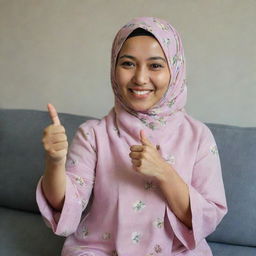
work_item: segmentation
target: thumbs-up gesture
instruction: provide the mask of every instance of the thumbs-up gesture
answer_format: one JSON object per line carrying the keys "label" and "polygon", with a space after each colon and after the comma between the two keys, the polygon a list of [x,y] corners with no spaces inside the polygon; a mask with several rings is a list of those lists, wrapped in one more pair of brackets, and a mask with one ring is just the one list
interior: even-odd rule
{"label": "thumbs-up gesture", "polygon": [[55,108],[52,104],[48,104],[47,106],[50,117],[53,123],[44,129],[44,134],[42,140],[43,145],[49,159],[56,163],[59,163],[64,162],[65,164],[68,147],[67,137],[65,132],[65,128],[61,125],[57,112]]}
{"label": "thumbs-up gesture", "polygon": [[140,137],[141,145],[134,145],[130,147],[131,151],[129,155],[131,159],[133,166],[135,170],[136,171],[144,175],[152,177],[159,181],[165,180],[165,176],[166,172],[170,167],[170,165],[163,159],[158,151],[159,146],[155,146],[146,136],[144,131],[142,129],[140,132]]}

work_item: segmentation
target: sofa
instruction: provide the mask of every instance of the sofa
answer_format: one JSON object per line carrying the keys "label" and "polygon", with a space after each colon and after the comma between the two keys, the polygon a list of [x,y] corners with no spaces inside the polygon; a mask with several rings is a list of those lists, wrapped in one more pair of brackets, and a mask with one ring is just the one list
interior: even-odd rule
{"label": "sofa", "polygon": [[[62,246],[65,238],[54,235],[50,229],[44,223],[37,206],[35,198],[35,194],[37,183],[44,170],[44,153],[41,141],[43,129],[51,122],[47,111],[9,109],[0,109],[0,256],[47,256],[60,255]],[[214,256],[256,256],[256,127],[241,127],[219,124],[206,123],[214,135],[218,148],[221,161],[224,182],[229,211],[215,231],[207,239],[212,249]],[[69,143],[79,125],[91,117],[60,113],[60,120],[66,129]]]}

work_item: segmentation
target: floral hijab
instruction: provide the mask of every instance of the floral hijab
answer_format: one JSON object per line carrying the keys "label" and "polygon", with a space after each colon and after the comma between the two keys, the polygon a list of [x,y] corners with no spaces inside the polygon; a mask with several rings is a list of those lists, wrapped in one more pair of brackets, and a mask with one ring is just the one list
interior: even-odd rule
{"label": "floral hijab", "polygon": [[[187,95],[186,78],[184,53],[181,40],[176,30],[167,22],[158,18],[150,17],[140,17],[133,19],[121,28],[118,32],[115,38],[112,46],[111,67],[111,80],[112,86],[115,96],[115,110],[117,114],[121,111],[124,110],[140,120],[144,125],[153,130],[158,130],[165,126],[170,118],[172,118],[173,114],[180,111],[184,111],[184,107],[186,103]],[[141,28],[153,34],[161,46],[166,57],[171,74],[171,79],[167,90],[161,100],[146,112],[139,112],[135,111],[125,104],[122,98],[117,84],[115,80],[115,65],[118,54],[123,44],[129,35],[137,28]]]}

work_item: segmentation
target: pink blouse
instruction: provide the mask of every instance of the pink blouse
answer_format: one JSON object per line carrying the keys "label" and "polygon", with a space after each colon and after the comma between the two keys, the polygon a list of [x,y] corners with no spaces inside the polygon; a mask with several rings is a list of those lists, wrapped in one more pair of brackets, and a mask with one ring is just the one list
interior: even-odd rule
{"label": "pink blouse", "polygon": [[[227,211],[226,201],[218,152],[214,137],[206,125],[190,116],[185,112],[177,112],[174,125],[175,133],[164,132],[160,145],[160,153],[165,160],[172,165],[189,187],[189,191],[192,216],[192,229],[187,228],[174,214],[168,205],[159,188],[154,181],[134,171],[129,156],[131,145],[137,145],[141,143],[127,133],[120,134],[115,121],[115,113],[113,109],[108,115],[101,120],[89,120],[80,126],[70,147],[66,167],[66,190],[64,206],[61,212],[56,212],[49,204],[43,194],[40,178],[37,189],[37,202],[41,213],[45,221],[55,234],[67,237],[62,252],[62,256],[158,256],[185,255],[208,256],[212,255],[210,248],[204,238],[213,232]],[[85,215],[84,211],[91,195],[93,199],[89,213]],[[141,126],[152,141],[154,141],[153,133]]]}

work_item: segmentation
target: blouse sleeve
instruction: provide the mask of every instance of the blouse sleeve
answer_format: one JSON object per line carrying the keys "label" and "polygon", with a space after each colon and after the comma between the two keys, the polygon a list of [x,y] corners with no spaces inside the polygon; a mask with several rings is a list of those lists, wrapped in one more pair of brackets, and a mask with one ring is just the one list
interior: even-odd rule
{"label": "blouse sleeve", "polygon": [[66,164],[66,187],[64,204],[61,213],[53,209],[48,202],[43,193],[41,185],[42,177],[40,179],[37,186],[36,197],[37,203],[42,216],[47,226],[51,228],[56,235],[67,236],[75,232],[80,222],[83,210],[85,209],[89,201],[94,182],[96,161],[96,151],[94,134],[93,129],[88,127],[89,120],[86,123],[80,126],[69,148]]}
{"label": "blouse sleeve", "polygon": [[176,237],[182,244],[180,249],[187,249],[192,250],[205,238],[214,231],[224,216],[227,212],[227,207],[223,181],[222,179],[221,166],[216,143],[212,134],[208,127],[204,125],[204,132],[198,149],[197,158],[194,164],[192,176],[191,184],[187,184],[189,190],[190,204],[192,215],[192,229],[190,229],[179,220],[169,208],[167,210],[167,215],[173,230]]}

